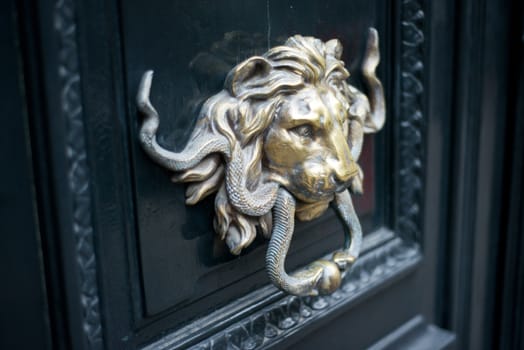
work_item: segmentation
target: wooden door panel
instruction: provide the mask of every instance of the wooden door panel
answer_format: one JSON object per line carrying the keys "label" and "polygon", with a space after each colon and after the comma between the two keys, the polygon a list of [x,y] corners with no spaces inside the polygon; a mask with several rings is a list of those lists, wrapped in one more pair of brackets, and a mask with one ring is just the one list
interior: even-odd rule
{"label": "wooden door panel", "polygon": [[[370,26],[384,27],[385,9],[370,1],[353,2],[337,1],[327,4],[320,1],[298,2],[255,2],[247,6],[241,1],[215,2],[206,1],[188,2],[159,1],[151,3],[122,4],[122,35],[130,128],[137,227],[142,283],[147,315],[153,315],[170,310],[177,315],[176,319],[182,324],[190,316],[202,315],[206,312],[235,299],[267,283],[264,267],[266,241],[260,238],[238,258],[227,251],[227,246],[213,232],[213,196],[194,206],[186,206],[184,196],[185,186],[169,181],[170,174],[154,164],[143,152],[137,142],[139,116],[136,111],[134,99],[141,74],[148,69],[155,69],[152,93],[152,101],[161,116],[159,143],[169,149],[180,150],[186,143],[203,101],[220,91],[226,74],[234,65],[255,54],[262,54],[270,46],[277,45],[293,34],[312,35],[325,40],[335,37],[341,40],[345,49],[344,59],[358,84],[360,59],[364,49],[367,31]],[[333,213],[329,212],[315,222],[299,224],[290,255],[290,269],[295,268],[332,251],[342,245],[343,238]],[[366,197],[358,203],[362,213],[367,215],[366,227],[369,231],[383,224],[374,212],[373,141],[371,137],[366,140],[363,162],[369,172]],[[388,61],[385,49],[384,66]]]}

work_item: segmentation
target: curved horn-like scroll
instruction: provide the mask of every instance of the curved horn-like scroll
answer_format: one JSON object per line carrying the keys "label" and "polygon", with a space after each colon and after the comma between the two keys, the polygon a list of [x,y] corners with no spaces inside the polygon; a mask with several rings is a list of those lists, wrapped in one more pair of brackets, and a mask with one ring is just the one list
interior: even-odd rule
{"label": "curved horn-like scroll", "polygon": [[[137,93],[137,106],[144,119],[139,131],[139,140],[146,154],[163,167],[173,172],[173,182],[191,182],[186,192],[186,204],[194,204],[216,191],[214,228],[234,254],[238,254],[253,241],[258,231],[270,239],[266,257],[266,268],[271,282],[286,292],[297,295],[314,295],[331,293],[339,287],[343,276],[359,255],[362,239],[362,230],[352,202],[349,188],[354,194],[362,191],[363,172],[357,164],[362,149],[364,133],[377,132],[385,122],[385,105],[383,88],[375,73],[379,60],[378,33],[371,27],[362,67],[364,82],[368,89],[368,96],[346,82],[349,75],[342,61],[342,45],[336,39],[325,42],[315,38],[296,35],[288,39],[284,45],[273,48],[263,55],[251,57],[233,67],[227,77],[223,90],[207,100],[203,105],[188,143],[181,152],[174,152],[159,145],[157,139],[160,117],[149,100],[153,71],[148,71],[143,76]],[[320,259],[293,273],[286,273],[285,263],[295,227],[295,219],[310,220],[320,216],[330,205],[337,213],[343,225],[345,245],[329,259]]]}
{"label": "curved horn-like scroll", "polygon": [[218,136],[214,138],[194,138],[193,142],[189,142],[182,152],[177,153],[168,150],[160,146],[156,139],[156,135],[159,125],[159,116],[156,110],[152,105],[149,98],[153,75],[153,71],[147,71],[143,76],[141,80],[137,96],[137,105],[139,109],[145,117],[140,130],[139,137],[142,146],[148,155],[160,165],[172,171],[179,171],[186,170],[195,166],[204,158],[211,153],[221,153],[230,158],[231,151],[229,144],[224,136]]}
{"label": "curved horn-like scroll", "polygon": [[364,77],[364,81],[368,89],[368,96],[371,110],[368,118],[366,118],[364,126],[364,132],[371,133],[379,131],[383,126],[385,122],[385,110],[386,108],[383,87],[380,81],[376,76],[375,70],[380,61],[380,56],[378,44],[378,33],[375,28],[370,28],[367,46],[362,66],[362,72]]}

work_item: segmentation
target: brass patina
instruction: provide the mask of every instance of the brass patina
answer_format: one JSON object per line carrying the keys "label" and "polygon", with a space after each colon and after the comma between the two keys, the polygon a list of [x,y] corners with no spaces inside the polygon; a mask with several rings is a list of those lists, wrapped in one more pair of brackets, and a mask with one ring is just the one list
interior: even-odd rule
{"label": "brass patina", "polygon": [[[261,56],[254,56],[235,66],[228,74],[222,91],[208,99],[203,106],[187,146],[179,153],[165,149],[157,143],[156,136],[160,117],[150,102],[149,97],[153,72],[149,71],[143,75],[137,98],[138,108],[145,118],[141,127],[139,138],[145,152],[161,166],[174,172],[173,181],[190,183],[186,192],[186,203],[193,205],[216,191],[214,228],[234,254],[238,254],[254,240],[258,230],[270,240],[266,257],[266,267],[271,281],[286,292],[297,295],[311,295],[331,293],[339,287],[343,275],[358,256],[362,239],[361,227],[353,206],[350,193],[362,193],[363,172],[357,163],[362,147],[364,134],[379,131],[385,122],[385,105],[382,85],[375,75],[375,69],[379,62],[378,33],[371,27],[362,68],[363,77],[368,91],[367,96],[346,82],[350,75],[341,60],[342,46],[336,39],[325,42],[315,38],[296,35]],[[285,272],[285,259],[293,235],[295,218],[309,220],[319,217],[331,203],[344,225],[346,239],[343,249],[334,253],[330,260],[319,260],[290,275]]]}

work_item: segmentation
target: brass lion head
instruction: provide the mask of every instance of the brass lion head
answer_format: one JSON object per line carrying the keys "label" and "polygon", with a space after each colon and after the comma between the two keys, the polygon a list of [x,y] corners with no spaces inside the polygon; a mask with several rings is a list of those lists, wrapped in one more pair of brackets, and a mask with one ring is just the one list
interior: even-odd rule
{"label": "brass lion head", "polygon": [[[377,32],[371,28],[362,69],[369,96],[347,83],[349,74],[341,60],[342,46],[336,39],[325,42],[315,38],[296,35],[288,39],[284,45],[272,48],[262,56],[254,56],[235,66],[228,74],[222,91],[208,99],[203,106],[187,146],[182,152],[176,153],[161,147],[155,140],[160,118],[148,99],[153,72],[146,72],[142,79],[137,98],[138,106],[145,118],[140,131],[140,141],[147,154],[160,165],[174,172],[173,181],[188,182],[186,204],[195,204],[208,195],[216,192],[214,229],[226,242],[233,254],[238,254],[254,240],[258,230],[270,240],[266,262],[270,278],[279,287],[293,294],[330,293],[339,286],[342,272],[357,258],[360,249],[361,229],[352,205],[348,188],[354,193],[362,192],[363,173],[357,163],[362,148],[363,134],[380,130],[385,120],[385,106],[382,86],[374,73],[379,60]],[[332,202],[345,225],[347,239],[343,250],[334,254],[333,259],[316,262],[294,275],[287,275],[284,269],[284,262],[293,232],[295,215],[299,220],[310,220],[322,214]]]}

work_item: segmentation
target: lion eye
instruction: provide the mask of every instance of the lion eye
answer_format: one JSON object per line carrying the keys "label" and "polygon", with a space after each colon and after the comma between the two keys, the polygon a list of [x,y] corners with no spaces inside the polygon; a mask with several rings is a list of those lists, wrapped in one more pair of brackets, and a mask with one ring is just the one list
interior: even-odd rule
{"label": "lion eye", "polygon": [[308,138],[312,138],[313,136],[313,128],[309,125],[301,125],[292,129],[291,130],[291,131],[302,137]]}

